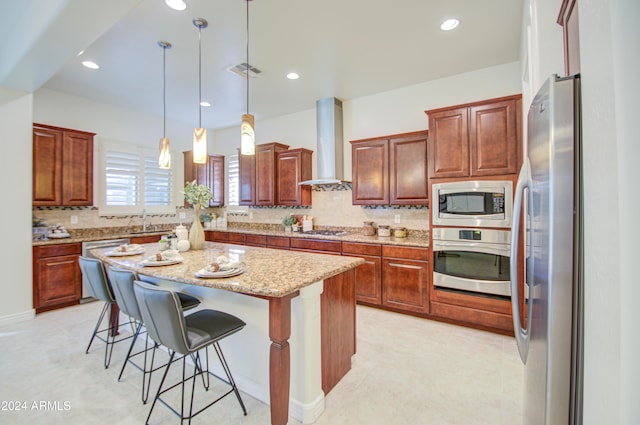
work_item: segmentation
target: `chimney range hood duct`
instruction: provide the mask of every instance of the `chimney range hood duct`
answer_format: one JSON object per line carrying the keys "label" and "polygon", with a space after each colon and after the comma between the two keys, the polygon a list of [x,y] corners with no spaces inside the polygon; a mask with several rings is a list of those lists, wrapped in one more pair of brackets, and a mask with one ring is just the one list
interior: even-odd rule
{"label": "chimney range hood duct", "polygon": [[350,183],[343,180],[344,171],[343,158],[343,129],[342,102],[335,98],[331,97],[318,100],[316,102],[317,140],[317,179],[309,180],[300,182],[299,185],[339,185],[345,183]]}

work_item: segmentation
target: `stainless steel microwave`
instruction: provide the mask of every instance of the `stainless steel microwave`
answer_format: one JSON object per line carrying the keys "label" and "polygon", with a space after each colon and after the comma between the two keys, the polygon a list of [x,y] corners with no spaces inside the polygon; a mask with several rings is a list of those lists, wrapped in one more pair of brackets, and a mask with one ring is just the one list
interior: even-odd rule
{"label": "stainless steel microwave", "polygon": [[512,181],[460,181],[434,184],[432,188],[433,203],[432,208],[432,224],[438,226],[494,227],[499,228],[510,228],[512,213]]}

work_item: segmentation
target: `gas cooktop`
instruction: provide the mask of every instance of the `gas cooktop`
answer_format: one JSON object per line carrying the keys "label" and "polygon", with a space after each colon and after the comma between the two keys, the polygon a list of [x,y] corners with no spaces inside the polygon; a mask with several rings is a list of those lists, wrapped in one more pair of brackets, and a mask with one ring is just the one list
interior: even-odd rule
{"label": "gas cooktop", "polygon": [[312,230],[310,231],[306,231],[302,232],[303,234],[310,235],[315,235],[334,236],[342,236],[348,234],[344,231],[334,230]]}

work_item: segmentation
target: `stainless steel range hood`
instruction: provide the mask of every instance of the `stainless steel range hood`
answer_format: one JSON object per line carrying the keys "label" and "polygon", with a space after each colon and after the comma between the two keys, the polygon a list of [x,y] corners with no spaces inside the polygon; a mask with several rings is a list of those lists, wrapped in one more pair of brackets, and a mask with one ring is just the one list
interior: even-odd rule
{"label": "stainless steel range hood", "polygon": [[343,180],[344,171],[343,158],[343,129],[342,102],[335,98],[331,97],[318,100],[316,104],[317,134],[317,147],[316,151],[317,163],[317,178],[300,182],[299,185],[337,185],[345,183],[350,183]]}

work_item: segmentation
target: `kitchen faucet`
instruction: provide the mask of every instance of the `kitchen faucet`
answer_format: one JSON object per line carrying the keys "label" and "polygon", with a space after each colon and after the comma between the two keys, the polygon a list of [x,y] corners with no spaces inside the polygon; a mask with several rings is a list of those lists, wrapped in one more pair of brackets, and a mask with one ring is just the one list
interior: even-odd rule
{"label": "kitchen faucet", "polygon": [[143,226],[142,230],[145,231],[149,230],[148,229],[148,226],[146,213],[146,209],[143,209],[143,216],[142,214],[143,222]]}

